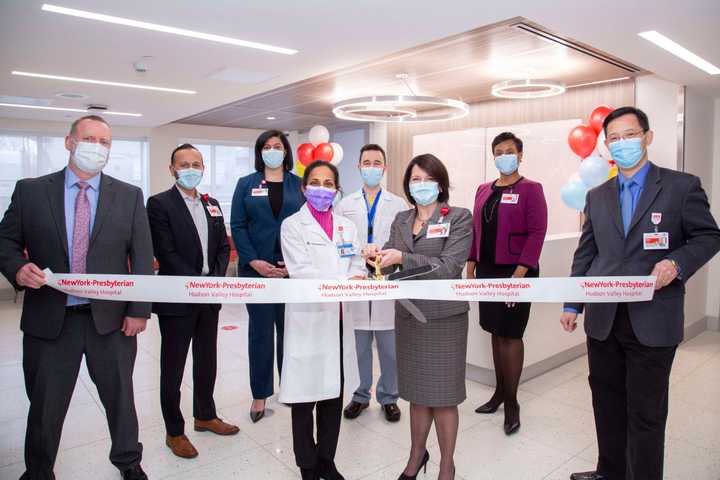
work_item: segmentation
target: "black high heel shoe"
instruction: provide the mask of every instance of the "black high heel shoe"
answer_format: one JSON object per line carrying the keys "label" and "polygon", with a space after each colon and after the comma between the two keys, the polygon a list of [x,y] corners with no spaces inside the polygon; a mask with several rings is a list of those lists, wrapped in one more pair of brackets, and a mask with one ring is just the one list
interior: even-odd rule
{"label": "black high heel shoe", "polygon": [[[504,431],[507,436],[512,435],[519,431],[521,425],[520,420],[520,408],[518,404],[515,408],[515,412],[512,412],[512,410],[508,409],[506,404],[506,418],[504,424]],[[508,422],[508,413],[514,413],[515,418],[511,418]]]}
{"label": "black high heel shoe", "polygon": [[402,473],[398,478],[398,480],[415,480],[422,469],[425,475],[427,471],[427,464],[430,458],[428,450],[426,450],[425,454],[419,467],[415,475],[409,476]]}
{"label": "black high heel shoe", "polygon": [[259,422],[265,415],[266,411],[265,409],[267,401],[268,400],[263,400],[264,404],[264,406],[262,410],[258,411],[253,411],[251,408],[250,413],[250,417],[252,422],[255,423]]}
{"label": "black high heel shoe", "polygon": [[482,414],[494,414],[503,403],[502,401],[496,404],[492,404],[492,399],[484,404],[475,409],[475,413]]}

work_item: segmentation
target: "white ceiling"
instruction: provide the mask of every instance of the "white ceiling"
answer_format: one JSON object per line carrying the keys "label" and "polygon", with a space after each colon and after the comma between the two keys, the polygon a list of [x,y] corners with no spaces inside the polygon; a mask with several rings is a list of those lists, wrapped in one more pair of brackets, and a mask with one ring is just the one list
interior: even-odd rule
{"label": "white ceiling", "polygon": [[[716,65],[720,65],[720,1],[716,0],[632,0],[609,0],[579,4],[576,0],[541,2],[534,0],[503,0],[496,3],[474,0],[447,0],[420,5],[419,0],[355,0],[351,2],[326,0],[276,0],[272,2],[225,0],[126,0],[122,2],[103,0],[50,0],[53,4],[298,49],[300,54],[289,56],[41,12],[42,0],[2,0],[0,7],[0,94],[53,99],[53,106],[83,107],[88,102],[108,104],[115,111],[143,113],[143,118],[112,117],[113,124],[157,126],[287,84],[377,58],[407,48],[520,15],[559,34],[582,42],[675,82],[697,88],[709,96],[720,97],[720,75],[712,77],[638,37],[636,33],[654,28]],[[198,95],[180,95],[10,76],[11,69],[196,90]],[[248,85],[207,78],[226,68],[240,69],[270,80]],[[0,108],[0,116],[65,121],[67,113]],[[141,75],[133,71],[132,63],[143,56],[152,56],[149,73]],[[57,92],[78,92],[91,96],[87,101],[70,101],[53,97]]]}

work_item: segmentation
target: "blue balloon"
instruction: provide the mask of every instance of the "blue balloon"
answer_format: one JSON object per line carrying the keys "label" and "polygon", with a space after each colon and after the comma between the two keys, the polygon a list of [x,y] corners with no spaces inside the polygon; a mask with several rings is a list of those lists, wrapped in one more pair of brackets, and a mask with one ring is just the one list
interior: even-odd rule
{"label": "blue balloon", "polygon": [[600,185],[605,182],[608,178],[610,167],[607,161],[601,157],[595,155],[586,158],[582,161],[578,172],[583,183],[589,188],[593,188]]}
{"label": "blue balloon", "polygon": [[588,188],[580,178],[572,178],[560,189],[561,197],[566,206],[579,211],[583,211],[585,206],[586,196]]}

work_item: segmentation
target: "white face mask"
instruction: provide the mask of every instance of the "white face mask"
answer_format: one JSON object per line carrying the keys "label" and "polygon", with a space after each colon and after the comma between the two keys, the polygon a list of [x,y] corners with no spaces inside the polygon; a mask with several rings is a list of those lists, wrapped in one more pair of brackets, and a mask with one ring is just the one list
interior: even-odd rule
{"label": "white face mask", "polygon": [[81,170],[88,174],[97,174],[106,166],[109,156],[109,149],[98,143],[82,142],[78,142],[72,156],[73,163]]}

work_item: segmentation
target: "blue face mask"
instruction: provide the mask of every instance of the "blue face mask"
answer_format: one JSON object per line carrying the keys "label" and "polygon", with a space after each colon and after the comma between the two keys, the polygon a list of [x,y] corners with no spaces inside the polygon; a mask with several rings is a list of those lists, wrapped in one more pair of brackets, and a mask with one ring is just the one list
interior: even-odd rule
{"label": "blue face mask", "polygon": [[506,154],[502,155],[495,156],[495,164],[500,173],[504,175],[510,175],[518,170],[518,158],[516,154]]}
{"label": "blue face mask", "polygon": [[190,168],[188,169],[176,170],[176,180],[177,184],[186,189],[191,190],[197,187],[200,183],[202,179],[203,174],[203,170]]}
{"label": "blue face mask", "polygon": [[642,138],[633,138],[631,139],[623,139],[610,143],[608,147],[612,158],[621,169],[630,169],[634,167],[642,160],[645,151],[642,145]]}
{"label": "blue face mask", "polygon": [[273,169],[277,168],[282,165],[285,157],[285,152],[281,150],[271,149],[266,150],[262,150],[262,157],[263,161],[267,167]]}
{"label": "blue face mask", "polygon": [[384,169],[379,167],[364,167],[360,169],[361,176],[364,182],[367,186],[373,188],[380,184],[384,173]]}
{"label": "blue face mask", "polygon": [[426,206],[431,204],[436,201],[439,194],[439,186],[437,182],[433,181],[424,181],[422,182],[410,183],[409,187],[410,193],[416,203],[422,206]]}

